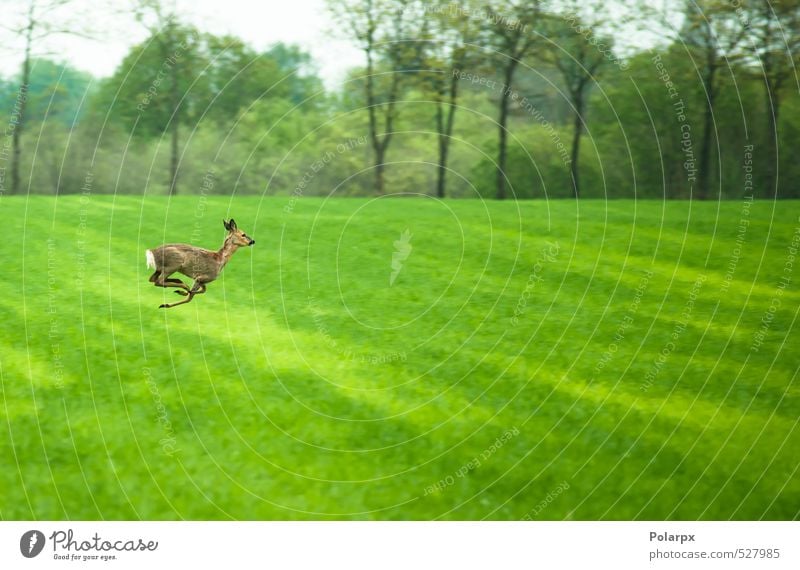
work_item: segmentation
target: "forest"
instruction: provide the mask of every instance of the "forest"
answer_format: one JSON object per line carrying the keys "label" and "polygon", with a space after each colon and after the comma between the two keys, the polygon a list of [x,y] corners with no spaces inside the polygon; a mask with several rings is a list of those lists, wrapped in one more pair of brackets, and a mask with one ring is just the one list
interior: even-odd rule
{"label": "forest", "polygon": [[[110,77],[94,77],[80,70],[81,64],[37,53],[37,40],[58,27],[47,10],[23,12],[18,32],[26,47],[20,72],[0,78],[3,140],[0,144],[0,194],[78,194],[90,179],[93,192],[103,194],[206,194],[356,196],[420,194],[446,198],[526,199],[569,198],[722,199],[800,197],[800,164],[787,149],[797,147],[800,128],[798,85],[794,67],[800,53],[800,1],[674,1],[657,10],[640,2],[616,5],[624,16],[615,17],[603,3],[492,0],[480,1],[349,0],[328,3],[332,32],[363,51],[363,66],[354,68],[336,86],[324,83],[315,59],[300,47],[277,42],[261,53],[237,37],[214,35],[196,28],[156,1],[138,2],[130,18],[148,30],[148,39],[134,46]],[[647,32],[654,41],[629,41]]]}

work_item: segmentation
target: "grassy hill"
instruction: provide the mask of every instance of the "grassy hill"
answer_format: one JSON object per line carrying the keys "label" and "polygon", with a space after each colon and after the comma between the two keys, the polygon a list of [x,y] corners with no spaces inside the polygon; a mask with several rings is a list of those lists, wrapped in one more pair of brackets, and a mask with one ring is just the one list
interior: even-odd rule
{"label": "grassy hill", "polygon": [[[0,282],[1,458],[0,518],[8,519],[794,519],[800,510],[798,344],[800,262],[791,253],[800,241],[799,203],[596,201],[479,202],[407,198],[362,199],[185,197],[87,197],[2,197],[0,203],[6,230],[0,248],[5,273]],[[165,311],[156,307],[179,296],[148,284],[143,252],[161,243],[188,241],[210,248],[220,247],[227,215],[258,242],[235,255],[219,279],[190,304]]]}

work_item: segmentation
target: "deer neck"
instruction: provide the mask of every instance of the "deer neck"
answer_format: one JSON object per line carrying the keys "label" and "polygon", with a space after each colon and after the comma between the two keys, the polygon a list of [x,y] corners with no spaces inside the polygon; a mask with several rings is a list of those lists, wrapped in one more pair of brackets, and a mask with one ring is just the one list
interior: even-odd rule
{"label": "deer neck", "polygon": [[222,247],[218,252],[220,263],[220,270],[226,265],[229,260],[239,247],[230,240],[226,239]]}

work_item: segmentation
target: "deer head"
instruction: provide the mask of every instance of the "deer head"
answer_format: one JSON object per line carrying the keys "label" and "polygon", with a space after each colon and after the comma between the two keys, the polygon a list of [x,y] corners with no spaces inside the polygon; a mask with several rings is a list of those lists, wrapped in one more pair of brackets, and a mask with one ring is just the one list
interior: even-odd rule
{"label": "deer head", "polygon": [[230,219],[230,221],[223,220],[224,227],[229,233],[226,240],[237,246],[251,246],[256,242],[248,236],[243,231],[238,228],[234,219]]}

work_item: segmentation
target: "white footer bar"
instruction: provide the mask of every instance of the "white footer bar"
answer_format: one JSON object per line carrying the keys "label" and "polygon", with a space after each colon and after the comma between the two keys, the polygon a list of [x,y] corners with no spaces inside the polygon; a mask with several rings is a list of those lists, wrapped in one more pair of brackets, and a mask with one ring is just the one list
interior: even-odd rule
{"label": "white footer bar", "polygon": [[660,569],[687,568],[800,569],[800,522],[791,522],[330,522],[0,522],[0,568],[105,568],[114,569],[221,567],[232,568],[383,570],[545,568],[568,568]]}

